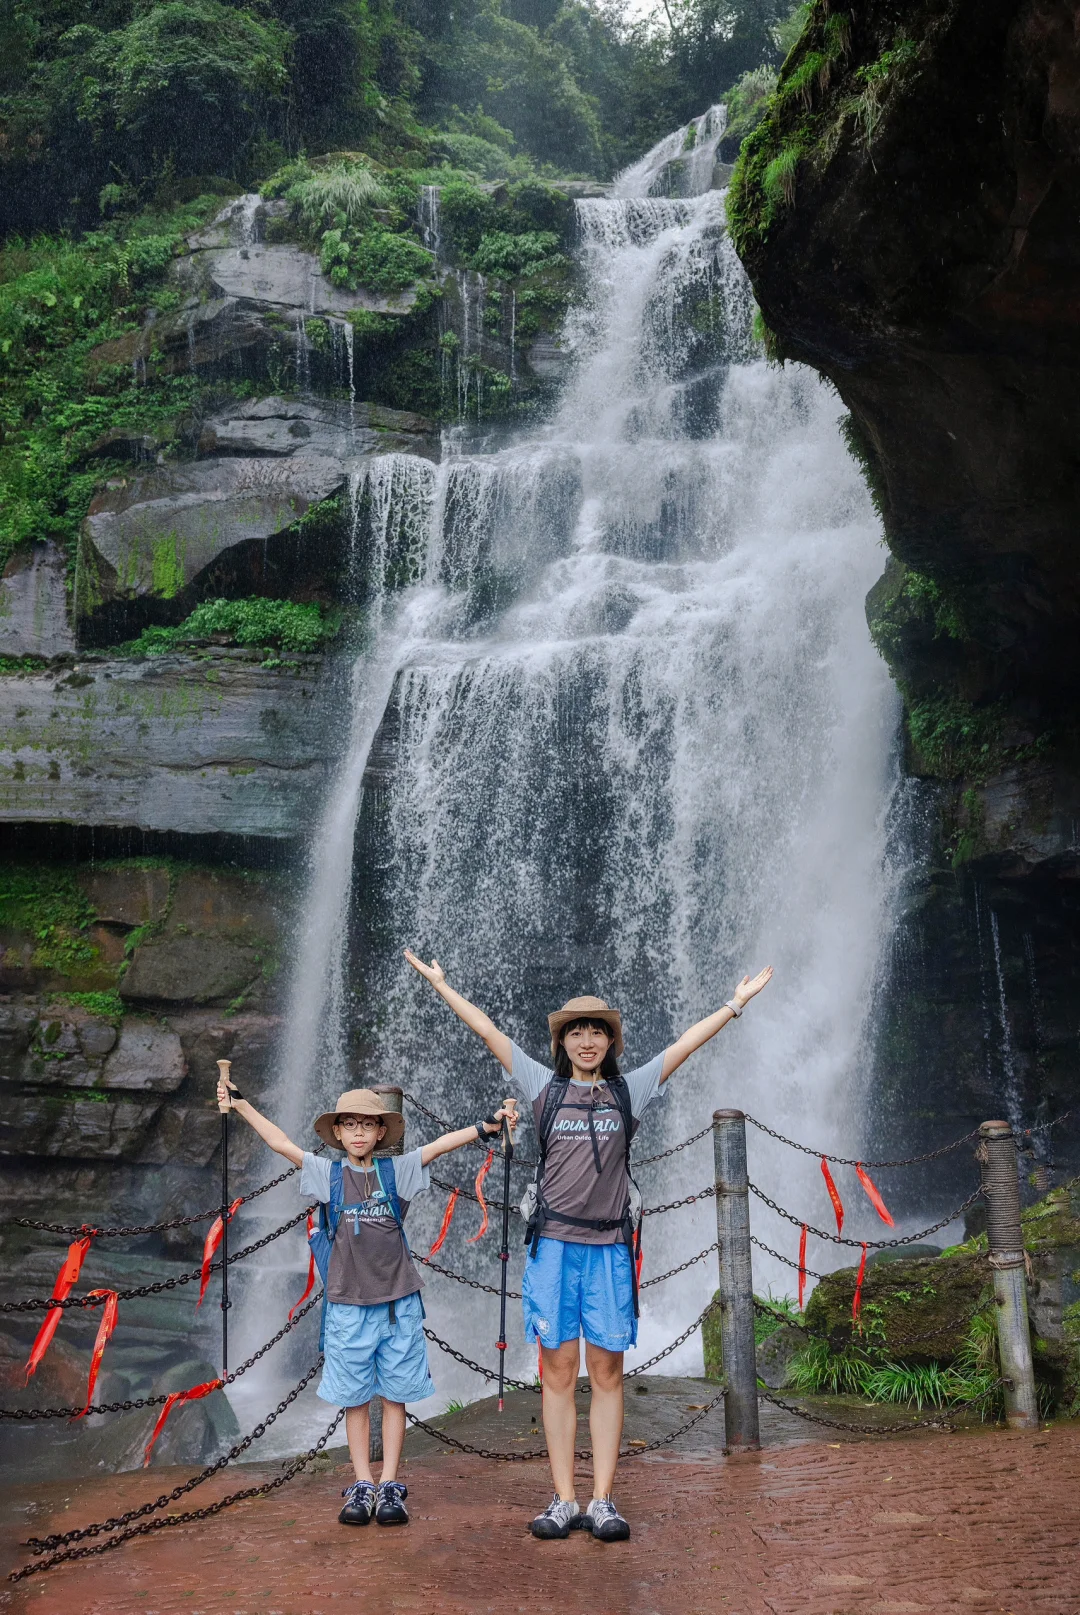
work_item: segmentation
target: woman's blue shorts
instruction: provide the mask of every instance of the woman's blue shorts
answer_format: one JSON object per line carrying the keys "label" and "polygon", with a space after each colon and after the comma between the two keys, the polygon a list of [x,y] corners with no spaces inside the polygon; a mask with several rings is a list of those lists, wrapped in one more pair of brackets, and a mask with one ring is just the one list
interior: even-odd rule
{"label": "woman's blue shorts", "polygon": [[388,1303],[367,1306],[328,1302],[326,1310],[323,1371],[317,1395],[337,1407],[362,1406],[375,1394],[400,1403],[420,1401],[436,1393],[429,1371],[423,1325],[424,1311],[419,1291],[394,1302],[395,1322],[390,1324]]}
{"label": "woman's blue shorts", "polygon": [[636,1345],[637,1323],[634,1313],[630,1254],[625,1244],[594,1245],[541,1237],[535,1257],[527,1255],[523,1281],[523,1308],[526,1339],[551,1347],[583,1336],[587,1342],[617,1353]]}

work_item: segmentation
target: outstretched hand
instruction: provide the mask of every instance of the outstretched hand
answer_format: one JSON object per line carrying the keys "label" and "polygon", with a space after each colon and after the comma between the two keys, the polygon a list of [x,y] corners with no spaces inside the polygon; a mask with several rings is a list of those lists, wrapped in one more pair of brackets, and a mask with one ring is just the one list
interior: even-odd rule
{"label": "outstretched hand", "polygon": [[745,976],[736,988],[733,994],[733,998],[741,1007],[753,997],[757,995],[771,980],[773,973],[773,966],[767,966],[752,978]]}
{"label": "outstretched hand", "polygon": [[445,975],[437,960],[433,959],[431,965],[426,964],[409,949],[404,949],[404,957],[417,972],[434,985],[445,984]]}

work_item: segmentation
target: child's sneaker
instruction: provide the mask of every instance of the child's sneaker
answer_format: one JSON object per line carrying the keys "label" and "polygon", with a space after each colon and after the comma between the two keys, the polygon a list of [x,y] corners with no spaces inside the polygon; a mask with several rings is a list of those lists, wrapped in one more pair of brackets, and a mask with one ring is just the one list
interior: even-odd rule
{"label": "child's sneaker", "polygon": [[610,1496],[592,1500],[581,1520],[582,1529],[591,1531],[595,1538],[604,1542],[627,1540],[631,1535],[629,1524],[618,1512]]}
{"label": "child's sneaker", "polygon": [[350,1525],[365,1525],[370,1522],[375,1509],[376,1494],[374,1485],[368,1481],[357,1481],[344,1490],[342,1494],[346,1501],[339,1515],[339,1523]]}
{"label": "child's sneaker", "polygon": [[405,1483],[394,1480],[380,1483],[375,1502],[375,1522],[381,1525],[396,1525],[409,1523],[409,1516],[402,1500],[408,1495]]}
{"label": "child's sneaker", "polygon": [[582,1522],[580,1508],[576,1501],[562,1501],[556,1493],[548,1507],[531,1522],[530,1529],[534,1537],[545,1540],[567,1538],[571,1529],[577,1529]]}

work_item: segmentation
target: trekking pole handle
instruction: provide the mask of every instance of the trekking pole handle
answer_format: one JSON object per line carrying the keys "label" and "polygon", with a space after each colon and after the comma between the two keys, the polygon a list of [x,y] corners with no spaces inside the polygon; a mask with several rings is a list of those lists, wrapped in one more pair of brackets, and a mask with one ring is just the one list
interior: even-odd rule
{"label": "trekking pole handle", "polygon": [[[510,1119],[504,1115],[502,1119],[502,1153],[509,1158],[513,1157],[514,1150],[513,1129]],[[514,1106],[516,1116],[516,1101],[512,1095],[503,1100],[504,1106]]]}

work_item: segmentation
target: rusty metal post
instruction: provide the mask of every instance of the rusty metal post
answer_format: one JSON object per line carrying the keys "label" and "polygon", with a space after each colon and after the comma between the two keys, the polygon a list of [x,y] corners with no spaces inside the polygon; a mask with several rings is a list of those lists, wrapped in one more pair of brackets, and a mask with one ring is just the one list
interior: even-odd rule
{"label": "rusty metal post", "polygon": [[988,1121],[979,1126],[980,1142],[976,1153],[981,1167],[988,1222],[989,1261],[993,1276],[999,1349],[1007,1424],[1013,1429],[1036,1429],[1038,1420],[1027,1303],[1026,1260],[1021,1227],[1016,1139],[1006,1121]]}
{"label": "rusty metal post", "polygon": [[717,1110],[713,1116],[715,1180],[719,1258],[721,1344],[725,1389],[724,1393],[726,1451],[756,1450],[760,1447],[747,1166],[745,1116],[738,1110]]}

